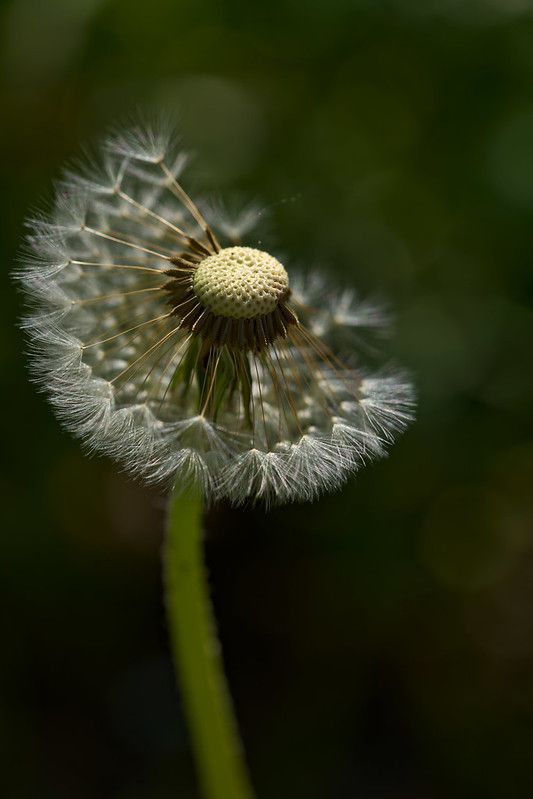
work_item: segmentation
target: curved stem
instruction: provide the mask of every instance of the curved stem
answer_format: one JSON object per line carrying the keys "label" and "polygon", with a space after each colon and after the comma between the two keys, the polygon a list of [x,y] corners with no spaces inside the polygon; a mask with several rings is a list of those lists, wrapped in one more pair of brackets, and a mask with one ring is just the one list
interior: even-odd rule
{"label": "curved stem", "polygon": [[174,495],[170,498],[166,540],[163,559],[167,614],[174,661],[179,678],[184,707],[188,722],[201,785],[205,799],[252,799],[253,793],[250,785],[227,687],[209,592],[208,580],[203,558],[202,501],[198,495]]}

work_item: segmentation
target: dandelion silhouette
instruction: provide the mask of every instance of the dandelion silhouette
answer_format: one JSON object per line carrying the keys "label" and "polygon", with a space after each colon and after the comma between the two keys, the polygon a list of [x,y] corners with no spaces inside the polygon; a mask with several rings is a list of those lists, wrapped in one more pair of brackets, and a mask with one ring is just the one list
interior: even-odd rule
{"label": "dandelion silhouette", "polygon": [[[164,559],[169,627],[204,793],[208,799],[247,799],[253,795],[236,732],[210,606],[201,546],[201,504],[225,499],[234,504],[260,501],[266,505],[315,499],[321,492],[338,487],[368,459],[383,456],[387,447],[413,416],[413,387],[401,372],[371,372],[362,363],[361,334],[381,332],[387,327],[387,315],[371,303],[359,301],[353,291],[333,291],[320,275],[290,276],[279,259],[245,241],[261,214],[249,207],[232,220],[219,209],[203,212],[180,183],[188,158],[174,143],[172,132],[139,126],[108,138],[96,163],[85,162],[67,171],[58,186],[52,212],[32,219],[19,273],[31,309],[23,322],[30,340],[32,376],[47,393],[61,421],[93,450],[112,456],[134,475],[173,486]],[[183,503],[178,494],[190,489]]]}

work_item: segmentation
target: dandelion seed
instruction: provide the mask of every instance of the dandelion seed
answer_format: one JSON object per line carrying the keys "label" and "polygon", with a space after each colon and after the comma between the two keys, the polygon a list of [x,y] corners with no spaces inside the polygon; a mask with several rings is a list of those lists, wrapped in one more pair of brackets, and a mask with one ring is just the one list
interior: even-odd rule
{"label": "dandelion seed", "polygon": [[368,459],[384,455],[386,447],[413,417],[413,388],[401,373],[372,374],[358,361],[365,352],[361,334],[385,329],[389,320],[377,306],[358,301],[353,291],[332,292],[320,276],[290,278],[283,264],[271,254],[244,241],[261,215],[248,206],[232,221],[218,205],[203,213],[180,182],[186,159],[166,133],[139,127],[106,141],[99,165],[68,172],[59,187],[51,216],[33,218],[19,275],[32,307],[23,324],[30,339],[33,376],[46,392],[64,425],[94,449],[114,457],[131,472],[153,481],[167,481],[179,487],[198,483],[209,500],[225,498],[235,504],[262,499],[266,504],[314,499],[323,491],[337,488]]}

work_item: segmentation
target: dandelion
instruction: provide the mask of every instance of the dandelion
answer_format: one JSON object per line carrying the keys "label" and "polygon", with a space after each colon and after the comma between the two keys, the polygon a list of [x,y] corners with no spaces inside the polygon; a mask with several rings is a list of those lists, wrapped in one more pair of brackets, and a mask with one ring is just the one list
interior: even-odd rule
{"label": "dandelion", "polygon": [[108,138],[97,161],[67,170],[57,190],[52,214],[31,218],[23,266],[19,273],[33,309],[24,322],[31,341],[33,378],[47,391],[61,421],[93,449],[116,458],[126,469],[151,481],[165,481],[181,486],[198,483],[208,500],[226,499],[235,504],[262,499],[268,504],[313,499],[323,491],[338,487],[367,459],[383,455],[387,445],[412,417],[413,395],[409,382],[400,373],[368,373],[361,362],[361,333],[383,330],[388,320],[378,308],[358,300],[352,291],[334,292],[318,277],[290,278],[281,260],[242,239],[251,233],[261,214],[248,206],[233,220],[217,208],[203,212],[182,186],[181,175],[187,163],[187,154],[173,146],[172,135],[141,127]]}
{"label": "dandelion", "polygon": [[[383,334],[389,321],[379,306],[359,300],[352,290],[334,291],[319,274],[290,275],[281,259],[259,247],[251,237],[262,213],[248,205],[232,217],[220,205],[208,207],[194,201],[181,184],[187,158],[168,133],[140,127],[109,137],[97,159],[67,170],[58,186],[52,212],[32,218],[19,275],[32,308],[23,322],[30,340],[33,377],[47,393],[61,421],[93,450],[112,456],[134,475],[173,486],[164,556],[166,598],[173,654],[178,667],[203,789],[207,799],[249,799],[253,796],[229,701],[202,559],[201,501],[228,500],[235,505],[261,500],[265,505],[315,499],[321,492],[338,487],[367,460],[384,455],[387,447],[413,416],[413,389],[404,375],[390,370],[371,371],[363,362],[371,350],[364,334]],[[178,495],[187,487],[191,489],[185,500]]]}

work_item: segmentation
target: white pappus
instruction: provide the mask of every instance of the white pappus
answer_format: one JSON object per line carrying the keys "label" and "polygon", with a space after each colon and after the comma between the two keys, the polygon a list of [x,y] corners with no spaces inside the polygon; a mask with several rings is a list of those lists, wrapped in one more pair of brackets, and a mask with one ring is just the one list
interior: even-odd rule
{"label": "white pappus", "polygon": [[177,486],[199,485],[209,501],[225,499],[234,504],[259,500],[269,504],[315,499],[321,492],[338,487],[368,459],[382,456],[393,439],[413,417],[414,399],[411,383],[401,372],[371,372],[364,366],[364,334],[385,330],[389,319],[376,305],[359,301],[354,291],[332,291],[322,275],[290,276],[277,258],[245,241],[259,216],[249,205],[232,221],[216,206],[202,212],[180,183],[187,159],[170,133],[141,125],[106,139],[97,163],[66,171],[57,191],[51,213],[32,219],[18,275],[30,304],[24,324],[30,344],[32,375],[47,393],[62,423],[95,450],[113,457],[131,472],[151,481],[162,481]]}

